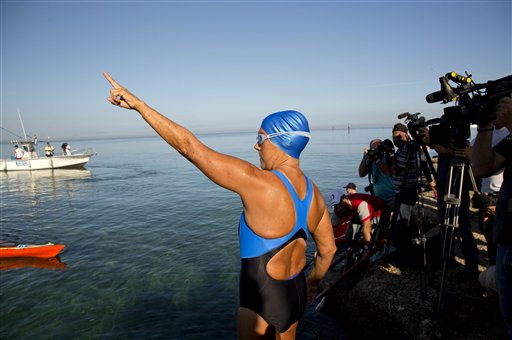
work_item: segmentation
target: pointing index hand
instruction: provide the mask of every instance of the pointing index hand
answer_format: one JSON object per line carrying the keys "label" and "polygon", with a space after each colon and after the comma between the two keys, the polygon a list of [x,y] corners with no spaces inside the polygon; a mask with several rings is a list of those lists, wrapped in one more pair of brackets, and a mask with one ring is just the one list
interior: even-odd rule
{"label": "pointing index hand", "polygon": [[122,107],[128,109],[133,109],[137,110],[137,108],[144,104],[142,101],[116,82],[107,72],[103,71],[103,75],[112,86],[113,87],[110,91],[110,95],[107,99],[111,104]]}
{"label": "pointing index hand", "polygon": [[107,72],[103,71],[103,74],[104,76],[109,82],[113,87],[113,88],[118,89],[121,87]]}

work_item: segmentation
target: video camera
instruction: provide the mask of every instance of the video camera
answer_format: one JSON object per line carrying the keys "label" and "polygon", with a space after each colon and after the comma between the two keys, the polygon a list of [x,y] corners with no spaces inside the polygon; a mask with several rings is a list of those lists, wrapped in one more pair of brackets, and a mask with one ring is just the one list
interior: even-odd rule
{"label": "video camera", "polygon": [[[431,103],[442,101],[443,105],[444,104],[454,101],[459,105],[444,108],[444,114],[442,118],[448,122],[462,121],[466,123],[473,123],[477,124],[495,119],[495,107],[501,98],[512,94],[512,75],[508,76],[482,84],[478,84],[474,83],[470,75],[462,76],[454,72],[451,72],[439,78],[441,86],[441,90],[430,94],[426,96],[426,102]],[[458,87],[452,87],[448,81],[456,83]]]}
{"label": "video camera", "polygon": [[421,132],[421,128],[426,128],[430,125],[440,123],[442,119],[438,118],[429,120],[424,119],[426,118],[418,116],[422,113],[416,113],[412,114],[408,112],[397,115],[397,119],[404,119],[410,134],[413,138],[417,140],[421,138],[423,134]]}
{"label": "video camera", "polygon": [[[491,121],[496,119],[495,112],[495,108],[500,99],[504,97],[512,94],[512,75],[508,76],[482,84],[477,84],[473,82],[472,75],[466,73],[466,77],[453,72],[451,72],[439,78],[441,90],[427,95],[425,100],[429,103],[441,102],[445,104],[456,101],[456,105],[444,108],[444,113],[439,120],[439,125],[430,126],[430,140],[431,144],[452,145],[462,148],[466,146],[466,142],[470,135],[470,125]],[[458,85],[456,87],[450,86],[450,81]]]}

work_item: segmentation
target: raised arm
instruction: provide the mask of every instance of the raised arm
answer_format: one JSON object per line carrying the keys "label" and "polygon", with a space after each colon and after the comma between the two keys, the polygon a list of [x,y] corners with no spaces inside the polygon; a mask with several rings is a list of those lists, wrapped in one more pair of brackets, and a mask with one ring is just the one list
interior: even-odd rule
{"label": "raised arm", "polygon": [[110,92],[110,96],[107,100],[114,105],[139,112],[143,119],[172,147],[197,167],[209,178],[217,184],[225,188],[238,193],[242,196],[258,188],[258,176],[260,176],[262,171],[258,168],[250,163],[235,157],[219,153],[211,149],[202,143],[195,135],[185,128],[159,113],[119,84],[107,73],[103,72],[105,77],[113,87]]}

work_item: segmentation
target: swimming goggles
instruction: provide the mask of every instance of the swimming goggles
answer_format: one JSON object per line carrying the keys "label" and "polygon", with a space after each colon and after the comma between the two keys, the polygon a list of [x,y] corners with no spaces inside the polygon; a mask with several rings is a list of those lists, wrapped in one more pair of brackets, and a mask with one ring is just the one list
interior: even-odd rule
{"label": "swimming goggles", "polygon": [[266,139],[269,139],[278,136],[287,134],[290,135],[297,135],[309,138],[311,138],[311,134],[309,132],[301,131],[282,131],[284,132],[280,132],[269,134],[258,134],[256,138],[257,140],[258,145],[262,145]]}

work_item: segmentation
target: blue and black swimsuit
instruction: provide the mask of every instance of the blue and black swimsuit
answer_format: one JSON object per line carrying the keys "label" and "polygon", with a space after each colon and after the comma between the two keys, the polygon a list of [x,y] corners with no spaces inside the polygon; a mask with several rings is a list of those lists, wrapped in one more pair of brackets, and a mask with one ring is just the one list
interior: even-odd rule
{"label": "blue and black swimsuit", "polygon": [[299,238],[306,240],[309,235],[307,224],[307,218],[312,199],[313,188],[310,181],[306,176],[307,190],[304,200],[300,200],[293,187],[286,177],[278,171],[273,171],[285,185],[293,199],[295,209],[296,223],[292,231],[287,235],[277,238],[269,239],[256,235],[247,224],[243,212],[240,219],[239,228],[241,261],[240,288],[240,307],[247,308],[264,318],[267,323],[272,326],[280,333],[284,332],[294,323],[299,320],[305,309],[307,302],[307,291],[305,274],[303,269],[294,277],[284,280],[275,280],[267,274],[266,267],[271,258],[287,245]]}

